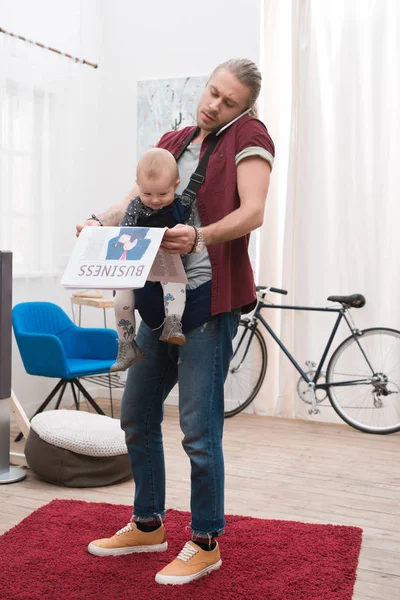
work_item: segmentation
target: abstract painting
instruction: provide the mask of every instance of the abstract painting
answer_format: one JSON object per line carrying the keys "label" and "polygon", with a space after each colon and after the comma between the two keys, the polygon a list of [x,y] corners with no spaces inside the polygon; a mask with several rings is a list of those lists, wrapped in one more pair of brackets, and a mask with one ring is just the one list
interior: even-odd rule
{"label": "abstract painting", "polygon": [[197,104],[207,82],[208,76],[190,76],[184,77],[142,81],[138,81],[137,110],[137,161],[145,151],[155,145],[163,134],[171,130],[176,130],[196,123],[196,112]]}

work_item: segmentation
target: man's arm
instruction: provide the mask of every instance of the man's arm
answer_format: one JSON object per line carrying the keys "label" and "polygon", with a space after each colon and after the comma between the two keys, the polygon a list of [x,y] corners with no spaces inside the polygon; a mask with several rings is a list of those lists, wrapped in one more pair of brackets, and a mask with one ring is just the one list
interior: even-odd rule
{"label": "man's arm", "polygon": [[[103,224],[105,226],[118,226],[124,216],[127,207],[128,207],[130,200],[139,194],[139,190],[137,184],[136,184],[121,203],[113,205],[108,209],[102,213],[96,215]],[[99,222],[93,219],[89,219],[76,225],[76,236],[78,237],[80,233],[85,226],[99,226]]]}
{"label": "man's arm", "polygon": [[[261,226],[263,222],[264,212],[270,177],[270,165],[266,160],[258,156],[252,156],[242,160],[237,167],[237,183],[240,200],[240,207],[219,221],[203,228],[204,238],[206,246],[239,238],[247,234]],[[185,225],[177,225],[165,233],[162,244],[163,249],[171,253],[187,253],[192,249],[195,239],[195,233],[192,227]]]}

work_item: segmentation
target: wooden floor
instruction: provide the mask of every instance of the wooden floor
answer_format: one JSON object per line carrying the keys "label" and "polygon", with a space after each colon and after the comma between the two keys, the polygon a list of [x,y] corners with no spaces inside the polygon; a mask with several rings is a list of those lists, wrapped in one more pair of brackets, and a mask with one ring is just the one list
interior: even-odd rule
{"label": "wooden floor", "polygon": [[[298,520],[308,522],[355,525],[364,529],[363,541],[353,600],[400,600],[400,464],[399,457],[400,435],[372,436],[360,433],[346,426],[260,417],[249,415],[239,415],[225,422],[226,494],[226,513],[273,519]],[[69,498],[116,503],[132,504],[133,483],[128,483],[97,489],[82,489],[62,488],[42,482],[29,470],[27,479],[19,483],[0,487],[0,534],[7,530],[36,509],[55,498]],[[164,426],[164,433],[167,468],[167,508],[189,510],[189,470],[188,461],[180,444],[181,435],[176,407],[167,406]],[[22,442],[11,446],[21,452]],[[131,513],[127,509],[127,522]]]}

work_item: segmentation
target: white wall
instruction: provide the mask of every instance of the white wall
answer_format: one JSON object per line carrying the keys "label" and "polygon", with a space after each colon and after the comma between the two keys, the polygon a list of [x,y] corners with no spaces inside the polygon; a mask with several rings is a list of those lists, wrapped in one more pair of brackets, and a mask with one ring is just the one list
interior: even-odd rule
{"label": "white wall", "polygon": [[[85,102],[80,142],[73,171],[70,175],[71,200],[69,205],[59,207],[57,224],[60,229],[60,260],[71,251],[74,241],[74,225],[92,212],[100,212],[111,204],[123,198],[133,185],[136,159],[136,82],[141,79],[204,74],[211,72],[216,65],[230,57],[245,56],[257,62],[260,56],[260,0],[236,0],[228,4],[223,0],[203,0],[202,4],[181,0],[145,2],[141,3],[124,0],[71,0],[67,3],[48,0],[0,0],[0,24],[2,28],[20,34],[99,64],[93,83],[84,90]],[[35,300],[47,300],[57,303],[70,313],[69,294],[61,288],[58,277],[25,280],[16,279],[14,283],[14,303]],[[30,415],[52,387],[53,381],[28,376],[23,368],[17,348],[13,347],[13,389]],[[83,312],[84,324],[102,326],[102,312],[87,307]]]}
{"label": "white wall", "polygon": [[236,0],[228,5],[222,0],[205,0],[201,3],[179,0],[167,2],[156,0],[142,3],[123,1],[113,3],[104,1],[104,18],[103,41],[99,58],[101,77],[100,121],[103,144],[99,165],[104,171],[97,180],[96,192],[97,200],[104,208],[112,201],[125,195],[133,185],[136,156],[136,82],[141,79],[207,74],[220,62],[234,56],[246,56],[258,62],[260,53],[260,0]]}

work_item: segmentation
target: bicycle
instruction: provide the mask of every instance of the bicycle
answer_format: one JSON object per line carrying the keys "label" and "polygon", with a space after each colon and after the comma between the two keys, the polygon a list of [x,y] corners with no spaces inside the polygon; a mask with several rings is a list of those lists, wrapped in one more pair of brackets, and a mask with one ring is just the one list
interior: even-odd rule
{"label": "bicycle", "polygon": [[[266,343],[260,329],[262,324],[289,359],[300,375],[297,386],[297,392],[301,399],[311,405],[309,414],[319,414],[318,405],[328,397],[330,404],[342,420],[360,431],[377,434],[387,434],[400,431],[400,397],[396,396],[400,391],[400,331],[383,327],[358,330],[350,313],[350,308],[362,308],[367,300],[360,294],[345,296],[329,296],[327,300],[341,305],[330,307],[315,307],[276,305],[265,301],[267,294],[274,293],[286,295],[288,291],[271,287],[257,286],[258,301],[254,314],[241,318],[234,342],[234,350],[225,386],[225,418],[232,417],[248,407],[257,395],[265,378],[268,359]],[[303,370],[289,351],[262,316],[260,311],[268,308],[339,313],[318,365],[306,360],[307,371]],[[351,334],[336,348],[330,359],[325,373],[322,369],[342,319],[347,323]]]}

